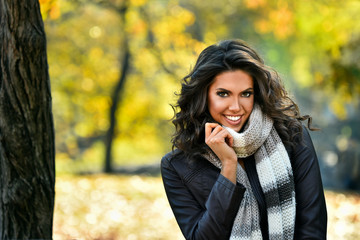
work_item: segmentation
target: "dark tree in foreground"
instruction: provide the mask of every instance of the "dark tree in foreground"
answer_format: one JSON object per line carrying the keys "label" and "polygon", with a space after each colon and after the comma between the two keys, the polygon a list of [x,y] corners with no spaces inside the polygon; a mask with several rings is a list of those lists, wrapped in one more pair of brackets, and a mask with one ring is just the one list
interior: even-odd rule
{"label": "dark tree in foreground", "polygon": [[0,239],[52,239],[52,232],[54,201],[55,170],[54,161],[54,129],[52,116],[50,84],[48,70],[45,33],[38,0],[0,0],[0,148]]}

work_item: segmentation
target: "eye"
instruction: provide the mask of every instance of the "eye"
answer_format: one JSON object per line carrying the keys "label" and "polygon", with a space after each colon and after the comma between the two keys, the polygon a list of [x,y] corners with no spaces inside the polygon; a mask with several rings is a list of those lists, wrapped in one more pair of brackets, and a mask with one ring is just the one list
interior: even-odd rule
{"label": "eye", "polygon": [[229,94],[226,92],[224,91],[220,91],[216,93],[218,96],[223,97],[227,97]]}
{"label": "eye", "polygon": [[243,92],[242,95],[242,97],[248,98],[249,97],[254,93],[250,91],[246,91],[248,92]]}

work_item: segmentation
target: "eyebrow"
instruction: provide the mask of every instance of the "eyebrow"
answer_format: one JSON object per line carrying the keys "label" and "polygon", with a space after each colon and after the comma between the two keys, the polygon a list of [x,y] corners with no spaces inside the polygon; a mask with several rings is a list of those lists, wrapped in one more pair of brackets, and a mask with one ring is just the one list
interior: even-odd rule
{"label": "eyebrow", "polygon": [[[232,91],[222,88],[218,88],[215,90],[220,91],[230,92]],[[251,88],[246,89],[240,92],[244,92],[249,91],[251,91],[249,90],[254,91],[254,89],[250,87]]]}

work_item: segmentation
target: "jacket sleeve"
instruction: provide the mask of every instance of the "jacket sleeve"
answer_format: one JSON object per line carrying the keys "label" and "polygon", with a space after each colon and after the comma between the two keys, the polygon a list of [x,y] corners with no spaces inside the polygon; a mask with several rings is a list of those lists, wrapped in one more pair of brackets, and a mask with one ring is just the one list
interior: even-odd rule
{"label": "jacket sleeve", "polygon": [[295,239],[326,239],[327,223],[327,213],[322,182],[320,172],[317,156],[310,136],[306,129],[303,126],[303,139],[302,143],[298,144],[293,155],[293,169],[295,185],[297,207],[296,208]]}
{"label": "jacket sleeve", "polygon": [[161,160],[161,172],[164,185],[168,200],[172,209],[178,224],[183,234],[186,239],[203,239],[212,240],[229,239],[233,223],[245,190],[241,185],[235,185],[221,174],[220,173],[205,203],[205,209],[198,203],[191,192],[176,171],[169,160],[165,157]]}

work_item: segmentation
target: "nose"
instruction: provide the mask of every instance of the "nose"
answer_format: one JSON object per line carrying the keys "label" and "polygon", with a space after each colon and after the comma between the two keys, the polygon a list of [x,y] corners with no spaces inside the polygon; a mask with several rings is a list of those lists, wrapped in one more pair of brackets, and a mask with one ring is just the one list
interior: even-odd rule
{"label": "nose", "polygon": [[230,104],[229,106],[229,110],[233,112],[239,112],[241,109],[241,104],[240,99],[233,99]]}

